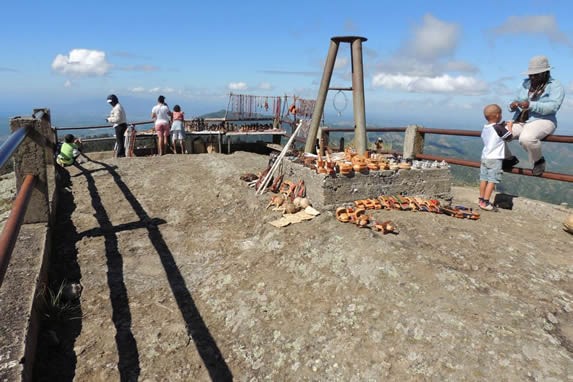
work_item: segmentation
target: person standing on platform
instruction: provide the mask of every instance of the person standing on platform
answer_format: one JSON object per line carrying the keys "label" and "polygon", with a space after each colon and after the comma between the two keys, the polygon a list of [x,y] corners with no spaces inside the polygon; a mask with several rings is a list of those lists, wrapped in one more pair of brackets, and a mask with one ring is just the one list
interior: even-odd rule
{"label": "person standing on platform", "polygon": [[109,117],[105,118],[107,122],[113,124],[115,132],[116,140],[116,157],[126,157],[125,152],[124,135],[127,129],[126,114],[121,104],[119,103],[118,98],[115,94],[112,94],[107,97],[107,101],[112,107]]}
{"label": "person standing on platform", "polygon": [[173,120],[171,128],[171,137],[173,152],[177,154],[177,143],[179,142],[181,149],[181,153],[184,154],[186,153],[185,144],[185,134],[184,117],[184,113],[181,109],[179,105],[175,105],[173,110],[172,117]]}
{"label": "person standing on platform", "polygon": [[512,137],[513,125],[513,121],[502,121],[502,111],[499,105],[495,104],[490,104],[485,107],[483,112],[487,123],[482,129],[481,136],[484,146],[482,152],[480,170],[479,203],[479,207],[484,210],[491,211],[496,209],[490,202],[491,196],[497,184],[501,182],[503,171],[503,159],[506,158],[507,143]]}
{"label": "person standing on platform", "polygon": [[155,128],[157,136],[158,142],[158,155],[160,156],[165,154],[166,149],[166,145],[169,138],[170,129],[170,125],[172,114],[168,106],[165,102],[165,97],[161,95],[158,98],[158,103],[154,106],[152,110],[151,117],[155,122]]}

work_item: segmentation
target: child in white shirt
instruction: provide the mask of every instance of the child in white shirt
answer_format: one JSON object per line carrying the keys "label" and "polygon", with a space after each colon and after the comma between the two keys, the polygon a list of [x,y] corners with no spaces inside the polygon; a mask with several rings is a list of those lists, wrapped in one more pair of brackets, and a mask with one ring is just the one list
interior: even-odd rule
{"label": "child in white shirt", "polygon": [[488,123],[483,128],[481,135],[484,146],[482,151],[480,171],[480,188],[479,205],[481,209],[491,211],[496,208],[490,203],[490,199],[496,184],[500,183],[503,171],[502,166],[504,157],[506,159],[507,143],[512,137],[512,127],[513,121],[502,121],[502,111],[498,104],[489,104],[484,109],[484,116]]}

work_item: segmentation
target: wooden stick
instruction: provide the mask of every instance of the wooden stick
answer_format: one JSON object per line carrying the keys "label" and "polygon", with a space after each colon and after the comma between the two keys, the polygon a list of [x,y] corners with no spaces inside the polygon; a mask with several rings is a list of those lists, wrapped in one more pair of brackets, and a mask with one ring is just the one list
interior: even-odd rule
{"label": "wooden stick", "polygon": [[274,173],[279,166],[280,163],[286,154],[291,145],[302,126],[302,121],[300,121],[297,127],[294,132],[289,139],[289,140],[273,164],[270,170],[267,174],[263,182],[260,187],[256,192],[257,196],[263,193],[268,185],[268,184]]}

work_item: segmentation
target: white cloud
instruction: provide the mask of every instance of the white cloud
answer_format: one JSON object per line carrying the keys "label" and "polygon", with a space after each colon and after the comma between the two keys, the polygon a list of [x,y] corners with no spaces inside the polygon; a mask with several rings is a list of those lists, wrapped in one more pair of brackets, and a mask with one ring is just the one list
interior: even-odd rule
{"label": "white cloud", "polygon": [[244,82],[232,82],[228,84],[228,89],[231,90],[246,90],[248,89],[248,85]]}
{"label": "white cloud", "polygon": [[454,93],[466,95],[477,95],[487,93],[488,87],[486,83],[473,77],[463,76],[459,76],[453,77],[446,74],[440,76],[432,77],[411,76],[400,74],[395,74],[379,73],[374,76],[372,80],[372,86],[376,88],[379,87],[387,89],[395,89],[418,93]]}
{"label": "white cloud", "polygon": [[439,57],[448,56],[452,55],[457,46],[460,33],[460,29],[457,24],[444,22],[436,18],[431,13],[424,16],[422,25],[418,26],[413,32],[413,37],[406,45],[405,51],[409,55],[423,59],[435,59]]}
{"label": "white cloud", "polygon": [[102,76],[107,74],[111,66],[107,61],[105,52],[95,50],[81,49],[74,49],[69,52],[69,55],[58,54],[52,62],[52,69],[55,71],[65,75],[80,76]]}
{"label": "white cloud", "polygon": [[395,54],[389,58],[377,64],[375,72],[372,78],[372,87],[398,90],[414,93],[435,93],[457,95],[477,95],[486,93],[489,89],[487,83],[473,76],[480,71],[474,64],[454,58],[459,42],[461,28],[458,24],[442,21],[430,14],[426,14],[419,25],[413,28],[410,39],[404,42]]}
{"label": "white cloud", "polygon": [[479,72],[479,70],[476,66],[466,62],[462,61],[458,61],[452,60],[453,61],[449,61],[444,64],[444,70],[447,71],[452,71],[466,73],[475,73]]}
{"label": "white cloud", "polygon": [[348,66],[349,62],[350,61],[348,57],[337,57],[335,62],[334,69],[334,70],[346,68]]}
{"label": "white cloud", "polygon": [[269,90],[273,89],[273,85],[268,82],[262,82],[258,85],[258,89],[263,90]]}
{"label": "white cloud", "polygon": [[168,87],[163,88],[161,87],[156,87],[147,89],[143,87],[139,86],[138,87],[134,87],[128,90],[133,93],[147,93],[168,94],[179,93],[181,92],[176,89],[175,89]]}
{"label": "white cloud", "polygon": [[558,23],[554,16],[547,15],[543,16],[511,16],[501,25],[491,31],[493,35],[498,36],[510,34],[537,34],[544,35],[551,41],[569,46],[573,45],[568,36],[560,30]]}

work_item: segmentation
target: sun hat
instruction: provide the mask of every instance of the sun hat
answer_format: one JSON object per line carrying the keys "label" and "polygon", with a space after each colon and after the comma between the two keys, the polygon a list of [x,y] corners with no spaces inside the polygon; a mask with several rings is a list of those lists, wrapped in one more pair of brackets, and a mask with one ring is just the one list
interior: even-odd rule
{"label": "sun hat", "polygon": [[528,69],[527,71],[522,74],[528,75],[532,75],[545,72],[550,70],[551,68],[549,64],[548,60],[546,56],[535,56],[530,59]]}

